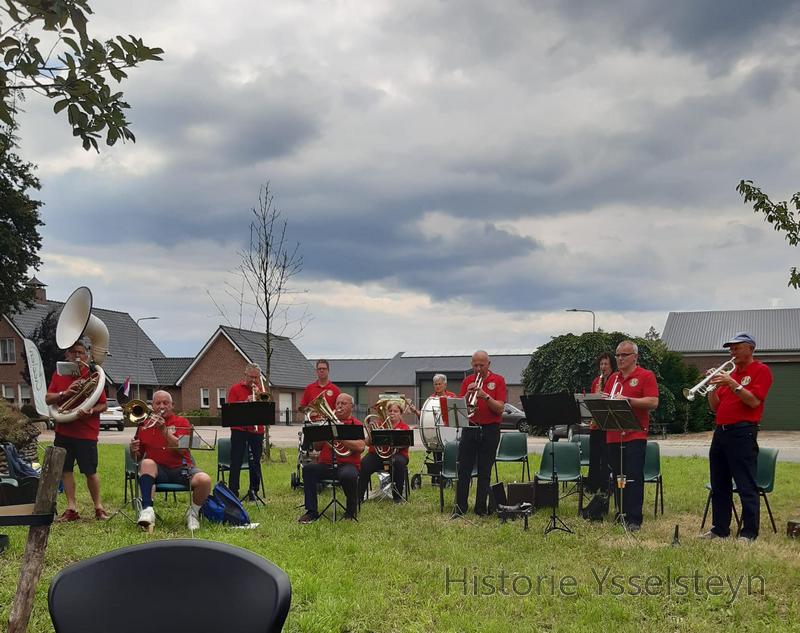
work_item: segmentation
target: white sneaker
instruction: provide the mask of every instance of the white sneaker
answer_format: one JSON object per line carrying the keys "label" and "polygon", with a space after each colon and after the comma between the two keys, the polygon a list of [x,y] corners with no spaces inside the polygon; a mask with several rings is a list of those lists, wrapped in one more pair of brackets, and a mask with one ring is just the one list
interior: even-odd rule
{"label": "white sneaker", "polygon": [[148,531],[152,531],[155,523],[155,514],[154,509],[151,505],[150,507],[143,508],[139,514],[139,517],[137,522],[140,527],[144,530]]}
{"label": "white sneaker", "polygon": [[192,532],[199,529],[200,527],[199,513],[190,507],[187,511],[186,518],[187,524],[187,528]]}

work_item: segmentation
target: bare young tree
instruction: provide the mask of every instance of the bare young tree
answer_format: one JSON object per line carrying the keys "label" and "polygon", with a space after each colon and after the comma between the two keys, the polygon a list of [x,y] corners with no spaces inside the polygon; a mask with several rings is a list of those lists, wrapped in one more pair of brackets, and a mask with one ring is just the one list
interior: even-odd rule
{"label": "bare young tree", "polygon": [[[300,335],[308,318],[306,308],[298,305],[289,297],[300,292],[291,288],[290,281],[302,271],[303,260],[299,250],[300,244],[291,245],[287,237],[287,220],[283,217],[276,204],[268,182],[259,189],[258,205],[252,209],[248,247],[239,252],[241,262],[236,271],[239,283],[226,283],[226,293],[239,306],[238,327],[242,328],[246,310],[250,312],[251,320],[250,329],[263,325],[263,337],[258,343],[265,353],[266,363],[263,370],[268,394],[271,386],[271,365],[273,350],[273,340],[275,336],[294,338]],[[270,461],[269,427],[266,427],[264,461]],[[227,311],[211,297],[221,315],[230,323]],[[302,308],[297,316],[297,308]]]}

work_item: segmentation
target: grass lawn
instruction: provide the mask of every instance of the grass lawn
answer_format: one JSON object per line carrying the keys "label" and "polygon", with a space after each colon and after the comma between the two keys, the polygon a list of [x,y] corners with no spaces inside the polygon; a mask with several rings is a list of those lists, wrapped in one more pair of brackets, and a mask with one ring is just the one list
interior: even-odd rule
{"label": "grass lawn", "polygon": [[[409,505],[370,501],[363,506],[359,522],[297,524],[303,494],[289,487],[296,453],[289,451],[289,462],[266,467],[267,508],[252,510],[253,520],[262,523],[256,530],[236,530],[204,523],[198,537],[221,541],[253,550],[288,571],[294,595],[285,631],[504,631],[515,630],[576,631],[719,631],[723,630],[800,631],[800,543],[785,537],[786,520],[800,516],[796,483],[800,475],[800,464],[778,463],[776,488],[770,499],[779,532],[773,535],[762,503],[761,536],[755,545],[697,540],[706,494],[708,460],[699,458],[663,458],[666,515],[652,520],[654,486],[646,486],[644,526],[634,541],[606,523],[590,524],[576,518],[577,494],[562,500],[559,514],[576,533],[542,535],[548,517],[543,511],[532,517],[529,531],[523,531],[521,521],[501,525],[495,517],[452,522],[438,511],[438,493],[424,477],[422,490],[412,492]],[[120,516],[107,525],[93,520],[53,526],[30,627],[30,631],[52,631],[46,601],[49,580],[65,565],[112,549],[157,538],[187,537],[182,506],[176,506],[158,497],[155,507],[164,520],[150,537]],[[0,556],[0,631],[6,625],[27,532],[24,528],[3,528],[11,540],[11,548]],[[100,471],[105,507],[111,512],[122,503],[123,446],[100,445]],[[78,477],[80,511],[87,517],[92,512],[83,477]],[[200,467],[215,476],[216,454],[196,452]],[[518,465],[503,464],[500,477],[510,482],[520,476]],[[419,470],[423,453],[412,451],[411,474]],[[671,547],[674,525],[680,525],[681,545]],[[213,585],[200,592],[213,601]],[[446,504],[452,504],[452,490],[446,490]],[[539,457],[532,456],[532,473]],[[184,599],[177,587],[176,602]],[[223,569],[218,582],[226,582]],[[368,548],[381,554],[367,555]]]}

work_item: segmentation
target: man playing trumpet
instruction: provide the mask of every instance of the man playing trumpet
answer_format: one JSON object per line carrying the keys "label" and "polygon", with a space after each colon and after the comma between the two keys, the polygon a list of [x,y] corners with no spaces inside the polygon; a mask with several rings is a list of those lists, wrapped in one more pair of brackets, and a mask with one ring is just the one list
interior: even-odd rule
{"label": "man playing trumpet", "polygon": [[153,412],[149,418],[144,421],[130,445],[130,452],[135,460],[142,459],[139,468],[139,485],[142,498],[142,508],[138,520],[139,527],[147,531],[152,531],[155,521],[155,513],[153,507],[153,495],[156,483],[171,483],[189,485],[192,491],[192,501],[186,517],[188,530],[193,531],[199,528],[199,515],[201,507],[211,493],[211,480],[209,475],[197,468],[189,450],[178,448],[179,437],[189,435],[192,427],[186,418],[174,415],[172,397],[168,392],[159,390],[154,393],[152,404]]}
{"label": "man playing trumpet", "polygon": [[758,448],[757,437],[759,425],[764,409],[764,402],[772,383],[772,373],[768,366],[754,359],[755,341],[749,333],[740,332],[722,346],[730,349],[735,368],[732,372],[718,371],[710,381],[711,388],[707,391],[709,405],[716,415],[716,425],[709,452],[712,511],[712,528],[701,537],[705,539],[727,538],[730,534],[732,500],[732,480],[736,486],[742,505],[742,526],[740,539],[751,542],[759,536],[760,502],[756,481]]}
{"label": "man playing trumpet", "polygon": [[[249,469],[249,487],[246,498],[251,501],[255,501],[258,497],[261,475],[260,462],[263,449],[264,425],[251,426],[231,426],[230,477],[229,481],[231,490],[238,498],[239,494],[240,473],[244,455],[247,450]],[[245,368],[244,380],[232,386],[229,390],[227,396],[227,403],[258,401],[260,393],[264,393],[261,381],[261,369],[256,363],[248,363]]]}

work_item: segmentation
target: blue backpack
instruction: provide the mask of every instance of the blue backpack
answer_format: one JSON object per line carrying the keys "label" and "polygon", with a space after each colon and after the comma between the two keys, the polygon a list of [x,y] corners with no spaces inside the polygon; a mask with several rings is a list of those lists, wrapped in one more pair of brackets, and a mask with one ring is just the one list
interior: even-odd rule
{"label": "blue backpack", "polygon": [[212,522],[225,523],[231,525],[248,525],[250,522],[250,517],[240,501],[224,483],[220,482],[215,485],[213,492],[202,506],[201,511],[204,517]]}

